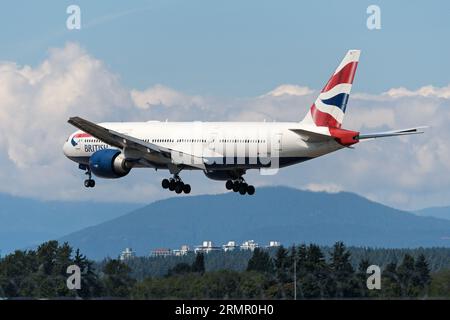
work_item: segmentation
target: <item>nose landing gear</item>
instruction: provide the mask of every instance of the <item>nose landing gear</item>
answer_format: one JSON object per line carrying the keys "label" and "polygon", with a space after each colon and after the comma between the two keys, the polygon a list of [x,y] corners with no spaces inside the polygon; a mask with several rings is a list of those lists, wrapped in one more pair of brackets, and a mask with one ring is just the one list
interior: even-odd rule
{"label": "nose landing gear", "polygon": [[191,187],[189,184],[185,184],[178,175],[174,175],[174,177],[169,179],[163,179],[161,184],[163,189],[169,189],[170,191],[174,191],[178,194],[179,194],[183,192],[188,195],[191,191]]}
{"label": "nose landing gear", "polygon": [[227,190],[231,190],[235,192],[239,192],[241,195],[245,195],[246,193],[249,195],[253,195],[255,192],[255,187],[251,185],[248,185],[242,177],[238,179],[233,181],[234,180],[227,180],[226,185],[225,185]]}
{"label": "nose landing gear", "polygon": [[87,188],[91,188],[95,187],[95,180],[91,179],[88,179],[84,181],[84,186]]}
{"label": "nose landing gear", "polygon": [[85,173],[88,177],[89,178],[84,181],[84,186],[87,188],[91,188],[95,187],[95,180],[92,179],[92,173],[90,167],[85,165],[81,166],[80,164],[79,168],[83,170],[86,170],[86,173]]}

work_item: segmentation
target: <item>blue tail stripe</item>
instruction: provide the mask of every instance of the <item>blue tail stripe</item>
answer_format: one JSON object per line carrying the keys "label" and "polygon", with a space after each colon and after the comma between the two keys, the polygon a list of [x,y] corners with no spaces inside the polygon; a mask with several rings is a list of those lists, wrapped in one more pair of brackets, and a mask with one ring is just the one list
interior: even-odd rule
{"label": "blue tail stripe", "polygon": [[347,102],[349,98],[349,94],[345,93],[340,93],[335,96],[325,100],[320,99],[324,104],[336,106],[342,110],[345,113]]}

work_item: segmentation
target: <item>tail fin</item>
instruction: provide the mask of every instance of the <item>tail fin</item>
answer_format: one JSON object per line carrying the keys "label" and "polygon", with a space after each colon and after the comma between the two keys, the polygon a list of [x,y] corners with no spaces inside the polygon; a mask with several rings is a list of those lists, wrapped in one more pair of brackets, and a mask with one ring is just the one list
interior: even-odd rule
{"label": "tail fin", "polygon": [[325,86],[301,123],[304,123],[310,125],[336,128],[340,128],[342,124],[349,96],[356,71],[360,55],[360,50],[349,50],[342,61]]}

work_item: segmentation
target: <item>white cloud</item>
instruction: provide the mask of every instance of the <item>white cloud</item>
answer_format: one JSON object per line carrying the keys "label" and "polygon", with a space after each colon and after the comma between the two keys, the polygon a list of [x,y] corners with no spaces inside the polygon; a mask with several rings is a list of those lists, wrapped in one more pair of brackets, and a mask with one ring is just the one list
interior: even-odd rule
{"label": "white cloud", "polygon": [[50,163],[56,159],[59,151],[54,150],[54,146],[60,144],[68,128],[66,122],[70,115],[82,115],[94,119],[101,119],[106,115],[119,114],[132,106],[129,94],[119,83],[116,76],[107,71],[102,62],[91,57],[76,44],[69,44],[62,49],[52,49],[49,54],[49,58],[36,68],[28,66],[20,66],[13,63],[3,63],[0,67],[0,114],[2,141],[2,148],[10,160],[19,168],[23,168]]}
{"label": "white cloud", "polygon": [[[284,84],[265,94],[251,98],[220,98],[186,94],[162,85],[156,85],[144,90],[129,90],[120,83],[119,78],[100,61],[91,56],[77,44],[69,43],[64,47],[50,50],[47,59],[37,66],[20,66],[12,62],[0,62],[0,180],[0,191],[46,199],[87,199],[147,202],[174,195],[161,189],[159,185],[162,178],[168,176],[168,172],[137,169],[121,180],[99,180],[97,188],[87,190],[82,187],[83,172],[63,156],[61,148],[66,136],[76,130],[65,122],[70,116],[79,115],[95,121],[142,120],[168,120],[283,121],[300,121],[318,93],[306,87]],[[334,154],[282,170],[275,176],[261,176],[254,172],[248,173],[247,180],[256,185],[286,185],[318,191],[336,192],[342,190],[357,192],[374,200],[404,208],[449,204],[450,192],[450,144],[448,140],[450,133],[450,85],[442,88],[427,86],[414,91],[402,88],[393,89],[381,94],[356,93],[351,96],[345,119],[345,127],[366,132],[423,125],[431,126],[424,135],[371,141],[359,144],[353,150],[345,149]],[[226,191],[220,182],[208,181],[200,172],[183,172],[183,178],[192,185],[194,194]]]}
{"label": "white cloud", "polygon": [[314,92],[314,91],[307,87],[304,87],[296,85],[286,84],[284,84],[279,86],[273,90],[262,96],[268,96],[279,97],[284,95],[303,96],[308,95]]}
{"label": "white cloud", "polygon": [[450,85],[440,88],[429,85],[422,87],[417,90],[413,91],[407,89],[403,87],[391,89],[384,93],[386,95],[390,97],[396,98],[409,97],[415,97],[419,96],[424,97],[430,97],[443,98],[447,99],[450,98]]}
{"label": "white cloud", "polygon": [[181,93],[171,88],[161,85],[156,85],[144,91],[134,90],[131,91],[131,96],[135,105],[142,109],[146,109],[159,106],[188,108],[196,106],[202,107],[205,103],[203,98],[199,96],[190,96]]}
{"label": "white cloud", "polygon": [[336,193],[342,191],[342,186],[332,183],[328,184],[318,183],[310,183],[305,186],[305,188],[308,190],[315,192],[319,192]]}

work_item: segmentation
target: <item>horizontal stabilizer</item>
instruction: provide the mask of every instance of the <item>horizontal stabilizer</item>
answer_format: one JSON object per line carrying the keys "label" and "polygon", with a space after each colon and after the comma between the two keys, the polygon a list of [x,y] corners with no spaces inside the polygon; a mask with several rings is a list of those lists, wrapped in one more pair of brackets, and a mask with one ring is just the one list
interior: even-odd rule
{"label": "horizontal stabilizer", "polygon": [[386,137],[399,136],[415,134],[420,134],[425,132],[422,129],[428,128],[423,126],[424,127],[420,127],[405,129],[376,133],[368,134],[361,134],[356,137],[356,139],[360,140],[369,139],[381,138]]}
{"label": "horizontal stabilizer", "polygon": [[310,142],[325,142],[333,139],[335,138],[330,135],[325,133],[316,132],[302,129],[289,129],[299,135],[303,141]]}

